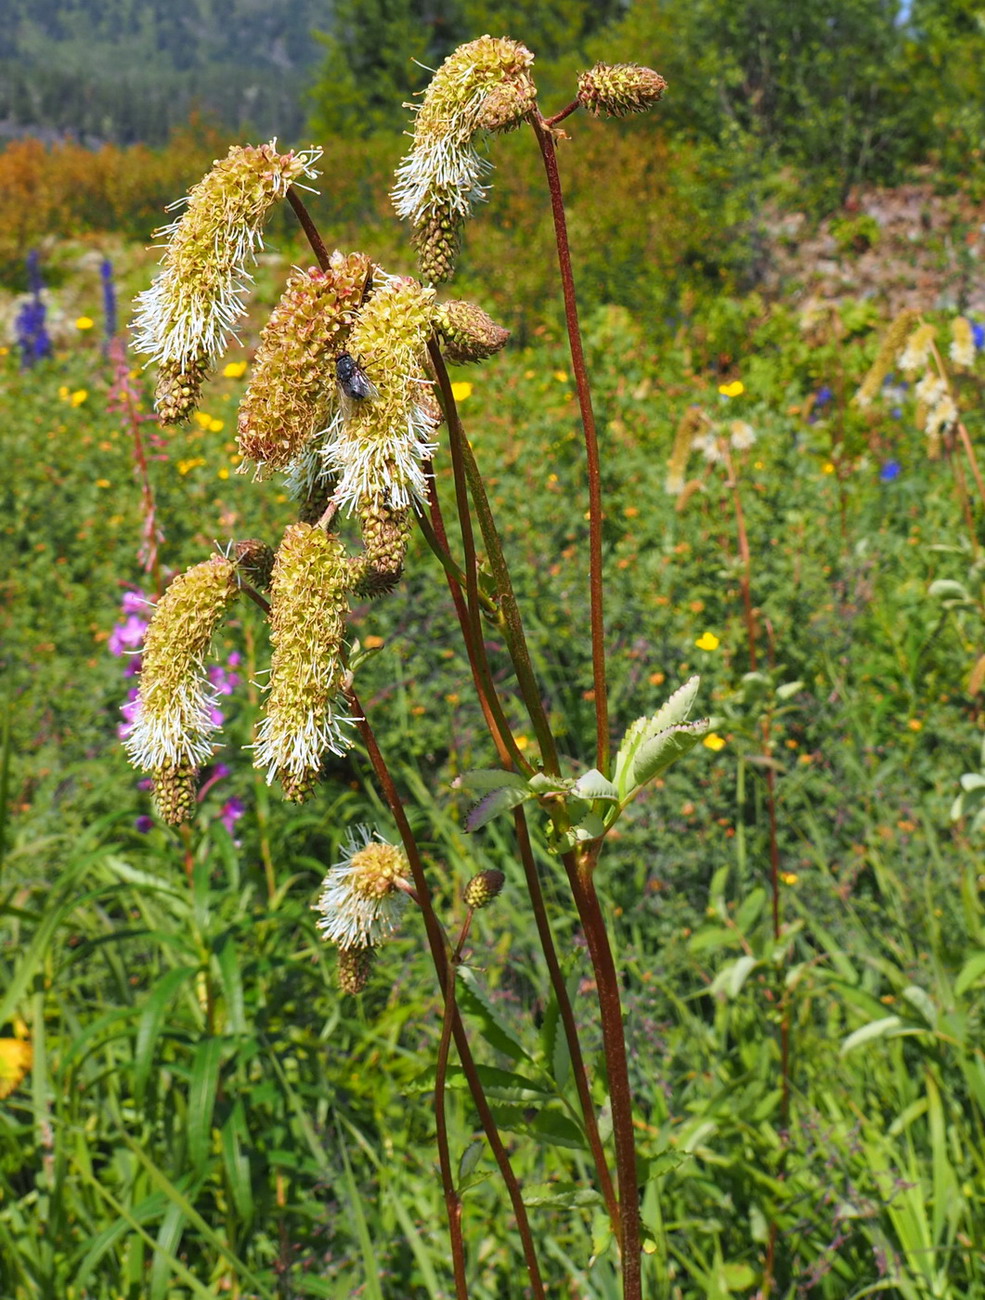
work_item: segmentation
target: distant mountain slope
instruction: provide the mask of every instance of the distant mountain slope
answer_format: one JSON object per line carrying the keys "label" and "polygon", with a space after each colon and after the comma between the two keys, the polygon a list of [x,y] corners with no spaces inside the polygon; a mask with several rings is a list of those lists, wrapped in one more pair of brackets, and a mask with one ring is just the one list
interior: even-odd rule
{"label": "distant mountain slope", "polygon": [[196,109],[232,128],[250,128],[258,135],[278,134],[292,141],[302,129],[306,112],[301,99],[312,69],[325,53],[311,33],[331,29],[333,0],[3,0],[0,27],[0,135],[70,136],[88,143],[103,141],[160,143]]}

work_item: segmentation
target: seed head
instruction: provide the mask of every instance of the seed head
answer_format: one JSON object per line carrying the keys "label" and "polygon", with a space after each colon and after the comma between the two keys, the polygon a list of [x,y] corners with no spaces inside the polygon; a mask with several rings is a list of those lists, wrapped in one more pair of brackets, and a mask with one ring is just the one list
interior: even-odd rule
{"label": "seed head", "polygon": [[458,300],[438,304],[435,313],[435,325],[445,344],[445,352],[448,359],[457,364],[481,361],[493,355],[504,347],[510,336],[510,331],[496,324],[486,312],[476,305],[465,301]]}
{"label": "seed head", "polygon": [[578,76],[578,100],[588,111],[597,116],[625,117],[632,113],[644,112],[662,98],[667,84],[663,77],[651,69],[629,64],[608,65],[599,62],[592,68]]}
{"label": "seed head", "polygon": [[169,825],[176,826],[192,821],[197,807],[198,769],[186,763],[179,763],[155,770],[153,774],[153,785],[154,801],[160,816]]}
{"label": "seed head", "polygon": [[349,335],[349,352],[360,361],[377,390],[374,397],[342,405],[334,423],[325,433],[324,455],[326,467],[338,479],[333,500],[351,510],[364,501],[381,501],[395,511],[427,498],[427,484],[422,466],[436,449],[429,439],[436,424],[424,362],[427,342],[433,330],[434,291],[410,279],[393,278],[378,287],[363,307]]}
{"label": "seed head", "polygon": [[195,768],[212,756],[212,736],[218,727],[213,718],[218,699],[204,671],[204,660],[216,627],[238,590],[235,564],[224,556],[216,555],[175,578],[154,610],[143,644],[142,665],[132,728],[124,743],[132,764],[155,773],[182,766]]}
{"label": "seed head", "polygon": [[411,221],[416,232],[424,277],[447,279],[453,270],[457,243],[457,226],[471,216],[473,205],[484,198],[486,188],[480,183],[491,165],[477,154],[472,144],[478,133],[504,130],[517,123],[534,107],[537,91],[529,72],[534,56],[520,42],[485,36],[457,48],[437,70],[417,111],[412,152],[398,166],[392,197],[398,216]]}
{"label": "seed head", "polygon": [[373,598],[386,594],[392,590],[402,575],[411,525],[409,509],[393,510],[377,499],[363,501],[357,510],[364,550],[362,554],[351,561],[351,575],[354,592]]}
{"label": "seed head", "polygon": [[168,237],[160,271],[149,289],[138,295],[135,323],[136,347],[159,363],[174,363],[183,368],[217,360],[243,311],[243,300],[250,277],[247,267],[262,246],[261,229],[272,207],[300,177],[313,177],[319,149],[277,154],[274,140],[262,146],[233,146],[175,207],[186,204],[183,214],[156,234]]}
{"label": "seed head", "polygon": [[700,407],[693,405],[687,408],[679,421],[668,463],[665,490],[668,494],[676,496],[684,490],[687,467],[692,451],[696,447],[699,436],[710,427],[710,420]]}
{"label": "seed head", "polygon": [[343,755],[350,746],[341,726],[350,720],[336,703],[345,676],[341,656],[348,602],[344,549],[338,539],[311,525],[299,523],[287,528],[274,561],[270,593],[270,620],[273,651],[265,712],[258,729],[254,765],[266,770],[268,783],[277,775],[288,782],[293,799],[318,777],[325,751]]}
{"label": "seed head", "polygon": [[402,849],[387,842],[364,826],[357,826],[348,836],[340,861],[328,871],[314,908],[320,914],[316,925],[325,938],[343,950],[374,947],[388,940],[398,928],[407,899],[404,889],[409,873],[407,858]]}
{"label": "seed head", "polygon": [[340,988],[343,992],[354,995],[364,991],[375,959],[374,949],[369,947],[355,947],[353,948],[339,948],[338,953],[338,979]]}
{"label": "seed head", "polygon": [[333,253],[329,270],[295,270],[261,335],[252,378],[239,410],[239,453],[256,464],[258,478],[294,462],[313,438],[330,423],[339,408],[339,395],[333,369],[334,358],[347,347],[346,340],[360,304],[371,266],[369,258],[360,252],[346,256],[337,251]]}
{"label": "seed head", "polygon": [[169,361],[161,364],[158,371],[155,392],[155,406],[160,424],[166,426],[181,424],[187,420],[198,405],[201,389],[209,373],[210,367],[205,355],[200,355],[180,361]]}

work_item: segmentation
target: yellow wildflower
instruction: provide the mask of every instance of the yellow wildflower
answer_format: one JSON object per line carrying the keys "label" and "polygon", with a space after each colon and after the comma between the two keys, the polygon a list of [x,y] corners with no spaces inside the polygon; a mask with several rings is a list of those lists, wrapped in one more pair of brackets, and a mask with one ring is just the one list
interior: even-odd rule
{"label": "yellow wildflower", "polygon": [[703,745],[707,748],[716,753],[723,749],[727,743],[725,739],[713,732],[706,735],[703,739]]}
{"label": "yellow wildflower", "polygon": [[74,327],[80,331],[87,331],[94,327],[94,321],[87,316],[83,315],[76,319]]}
{"label": "yellow wildflower", "polygon": [[721,395],[730,398],[743,394],[745,390],[744,385],[739,379],[719,386],[718,391]]}
{"label": "yellow wildflower", "polygon": [[716,635],[709,631],[705,631],[695,642],[695,646],[701,650],[710,652],[716,650],[720,644],[720,640]]}
{"label": "yellow wildflower", "polygon": [[241,378],[245,374],[247,367],[247,362],[243,360],[241,361],[227,363],[222,372],[223,376],[227,378]]}
{"label": "yellow wildflower", "polygon": [[452,394],[456,402],[460,402],[465,400],[471,396],[474,390],[474,386],[471,382],[465,381],[457,381],[452,384]]}

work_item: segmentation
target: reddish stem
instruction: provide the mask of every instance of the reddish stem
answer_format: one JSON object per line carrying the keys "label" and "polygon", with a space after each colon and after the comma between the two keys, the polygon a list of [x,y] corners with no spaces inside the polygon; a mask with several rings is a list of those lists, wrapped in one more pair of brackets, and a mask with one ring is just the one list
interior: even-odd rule
{"label": "reddish stem", "polygon": [[[408,859],[424,922],[427,940],[443,996],[447,990],[449,959],[445,936],[436,915],[417,845],[400,797],[378,745],[364,709],[354,691],[349,687],[346,694],[374,771],[395,821]],[[546,1300],[530,1224],[520,1187],[512,1168],[482,1086],[464,1027],[457,1009],[453,1008],[452,1031],[461,1064],[485,1133],[510,1197],[535,1300]]]}
{"label": "reddish stem", "polygon": [[537,109],[528,116],[540,146],[548,182],[571,358],[579,404],[585,444],[589,499],[589,530],[591,625],[594,694],[597,734],[596,766],[604,775],[608,775],[610,750],[605,663],[605,639],[603,593],[602,536],[603,519],[599,449],[590,388],[580,332],[564,204],[553,134]]}

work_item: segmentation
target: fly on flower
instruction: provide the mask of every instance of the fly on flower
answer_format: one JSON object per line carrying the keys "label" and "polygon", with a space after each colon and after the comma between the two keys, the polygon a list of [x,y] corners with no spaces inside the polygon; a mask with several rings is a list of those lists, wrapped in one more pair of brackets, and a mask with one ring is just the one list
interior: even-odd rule
{"label": "fly on flower", "polygon": [[375,398],[379,396],[378,390],[349,352],[341,352],[335,361],[336,375],[340,390],[345,398],[356,403]]}

